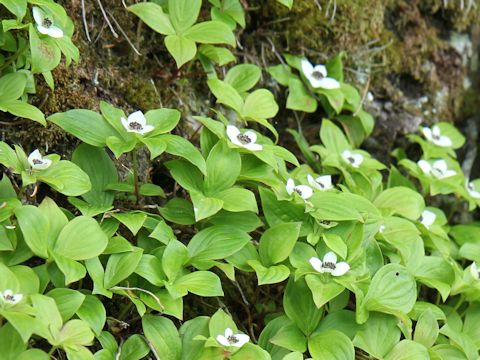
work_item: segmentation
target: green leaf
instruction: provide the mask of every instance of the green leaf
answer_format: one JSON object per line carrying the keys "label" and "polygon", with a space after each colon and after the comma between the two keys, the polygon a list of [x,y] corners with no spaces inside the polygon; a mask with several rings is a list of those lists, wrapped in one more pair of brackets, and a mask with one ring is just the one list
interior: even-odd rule
{"label": "green leaf", "polygon": [[195,218],[197,222],[204,219],[216,214],[216,213],[222,209],[223,205],[223,201],[219,199],[215,198],[205,197],[201,193],[191,192],[191,196],[194,208],[193,207]]}
{"label": "green leaf", "polygon": [[143,250],[139,248],[136,248],[131,252],[116,254],[111,255],[108,260],[105,271],[104,280],[104,286],[106,289],[110,289],[132,274],[136,269],[140,261],[142,256]]}
{"label": "green leaf", "polygon": [[292,8],[294,0],[278,0],[276,1],[283,5],[289,8],[290,9]]}
{"label": "green leaf", "polygon": [[174,58],[177,64],[177,68],[181,68],[184,64],[191,60],[195,57],[197,50],[196,45],[194,41],[181,36],[173,35],[168,35],[165,39],[165,44],[169,52]]}
{"label": "green leaf", "polygon": [[318,275],[306,275],[305,280],[312,293],[313,299],[317,308],[320,308],[328,302],[336,297],[344,291],[344,287],[330,280],[328,282],[324,282]]}
{"label": "green leaf", "polygon": [[312,336],[308,340],[308,348],[310,353],[314,360],[355,360],[355,353],[353,345],[349,338],[344,333],[334,330],[323,331]]}
{"label": "green leaf", "polygon": [[204,174],[206,173],[206,164],[204,158],[198,150],[192,143],[182,137],[175,135],[165,134],[160,137],[165,140],[167,144],[166,152],[173,155],[179,156],[185,159],[194,165]]}
{"label": "green leaf", "polygon": [[162,266],[165,273],[169,280],[174,281],[178,274],[188,259],[188,251],[186,247],[180,242],[176,240],[171,240],[166,247],[162,256]]}
{"label": "green leaf", "polygon": [[145,115],[147,123],[155,127],[155,129],[146,135],[151,138],[157,135],[167,133],[174,129],[177,125],[180,119],[181,114],[178,110],[165,108],[160,108],[162,109],[149,110]]}
{"label": "green leaf", "polygon": [[192,204],[186,200],[182,198],[172,198],[166,205],[159,209],[161,215],[167,220],[174,223],[182,225],[191,225],[195,223],[195,217],[193,209]]}
{"label": "green leaf", "polygon": [[419,218],[425,207],[425,202],[422,196],[417,192],[406,187],[399,186],[397,187],[393,187],[385,190],[375,199],[374,204],[376,206],[387,216],[397,214],[412,220],[416,220]]}
{"label": "green leaf", "polygon": [[224,295],[221,284],[220,279],[217,275],[212,272],[208,271],[196,271],[189,274],[183,276],[178,279],[174,282],[174,286],[178,291],[183,292],[187,291],[196,295],[201,296],[209,297],[214,296],[222,296]]}
{"label": "green leaf", "polygon": [[56,342],[60,345],[67,348],[72,346],[83,345],[91,345],[94,339],[94,335],[89,326],[85,322],[81,320],[75,319],[67,322],[61,329],[59,333],[56,337]]}
{"label": "green leaf", "polygon": [[323,311],[318,309],[313,301],[312,296],[304,279],[302,277],[296,281],[292,278],[290,278],[286,287],[283,298],[283,304],[284,310],[289,319],[291,319],[302,331],[308,337],[317,327],[323,314]]}
{"label": "green leaf", "polygon": [[216,226],[212,226],[198,232],[190,241],[187,247],[188,249],[190,260],[192,263],[226,258],[238,251],[249,242],[250,237],[246,232],[227,226],[218,225]]}
{"label": "green leaf", "polygon": [[430,357],[427,350],[423,345],[413,341],[409,340],[403,340],[399,342],[385,358],[385,360],[409,360],[413,359],[418,360],[429,360]]}
{"label": "green leaf", "polygon": [[290,270],[287,266],[283,265],[272,266],[268,267],[263,266],[259,261],[255,260],[248,260],[247,262],[255,271],[257,275],[258,281],[258,285],[275,284],[283,281],[288,278],[290,274]]}
{"label": "green leaf", "polygon": [[81,306],[77,312],[78,317],[86,323],[87,323],[97,336],[101,333],[106,321],[106,311],[101,301],[95,296],[87,295]]}
{"label": "green leaf", "polygon": [[26,205],[18,208],[15,210],[15,214],[26,243],[33,253],[42,258],[48,258],[48,253],[47,251],[49,242],[48,237],[49,229],[50,225],[47,217],[42,212],[42,211],[35,207],[30,205]]}
{"label": "green leaf", "polygon": [[281,64],[279,65],[271,66],[267,68],[267,72],[279,83],[284,86],[289,86],[290,79],[295,79],[296,77],[292,72],[290,67],[287,65]]}
{"label": "green leaf", "polygon": [[90,191],[82,195],[82,198],[90,204],[94,204],[104,206],[108,206],[112,205],[115,193],[105,190],[107,185],[118,181],[118,175],[115,165],[104,149],[97,148],[86,144],[82,144],[77,147],[72,156],[72,161],[77,165],[89,176],[92,187]]}
{"label": "green leaf", "polygon": [[42,38],[39,37],[32,23],[29,28],[29,33],[31,57],[31,69],[32,73],[37,74],[47,72],[54,69],[60,63],[61,57],[61,53],[60,48],[56,46],[54,40],[48,37]]}
{"label": "green leaf", "polygon": [[281,328],[269,341],[274,344],[288,349],[292,351],[297,351],[303,354],[307,349],[307,340],[305,336],[296,325],[292,323]]}
{"label": "green leaf", "polygon": [[208,86],[217,99],[217,102],[228,106],[233,109],[240,114],[244,105],[244,102],[238,91],[231,85],[226,82],[216,79],[209,79],[207,82]]}
{"label": "green leaf", "polygon": [[246,343],[240,350],[236,352],[231,356],[231,360],[270,360],[271,358],[269,354],[264,350],[260,348],[260,347],[250,343]]}
{"label": "green leaf", "polygon": [[439,332],[439,326],[435,317],[433,313],[430,309],[426,309],[419,317],[415,327],[414,340],[428,348],[432,347],[437,339]]}
{"label": "green leaf", "polygon": [[223,209],[233,212],[237,212],[250,211],[258,214],[258,209],[254,193],[249,190],[242,188],[233,187],[215,194],[215,197],[223,201]]}
{"label": "green leaf", "polygon": [[279,108],[272,93],[268,90],[264,89],[258,89],[248,95],[245,101],[241,114],[245,118],[249,118],[254,120],[261,119],[266,119],[273,118],[278,112]]}
{"label": "green leaf", "polygon": [[46,121],[43,113],[36,107],[23,101],[17,100],[13,100],[8,102],[0,102],[0,107],[12,114],[19,117],[33,120],[45,126],[46,126]]}
{"label": "green leaf", "polygon": [[287,98],[286,107],[288,109],[307,112],[308,113],[312,113],[316,111],[318,105],[317,101],[308,91],[305,87],[302,81],[292,76],[283,80],[288,82],[286,84],[289,88],[289,93]]}
{"label": "green leaf", "polygon": [[165,194],[163,190],[160,186],[154,184],[146,183],[148,184],[143,184],[140,186],[139,193],[144,196],[156,196],[165,197]]}
{"label": "green leaf", "polygon": [[22,72],[16,72],[12,73],[8,73],[4,75],[0,78],[0,104],[3,108],[4,103],[8,103],[19,98],[24,94],[25,88],[27,84],[27,75]]}
{"label": "green leaf", "polygon": [[327,119],[323,119],[321,128],[320,132],[320,136],[322,143],[326,146],[327,150],[333,153],[340,154],[344,151],[351,149],[351,145],[349,143],[342,130],[337,126]]}
{"label": "green leaf", "polygon": [[78,216],[68,223],[61,231],[55,244],[53,251],[67,258],[74,260],[86,260],[100,255],[106,247],[108,242],[108,238],[99,225],[94,219],[83,216]]}
{"label": "green leaf", "polygon": [[[376,311],[394,315],[401,318],[410,311],[415,303],[417,295],[416,288],[416,283],[411,273],[403,266],[396,264],[387,264],[380,269],[373,277],[367,293],[361,304],[361,308],[371,311]],[[364,323],[368,318],[368,314],[357,311],[357,322]]]}
{"label": "green leaf", "polygon": [[38,174],[37,179],[48,184],[57,191],[68,196],[78,196],[87,193],[92,187],[89,177],[80,167],[69,161],[61,160],[61,161],[54,163],[49,167]]}
{"label": "green leaf", "polygon": [[235,183],[238,176],[239,176],[241,168],[241,161],[239,153],[235,150],[228,147],[225,141],[219,141],[210,152],[206,162],[207,172],[205,177],[204,188],[206,195],[215,195],[223,190],[231,188]]}
{"label": "green leaf", "polygon": [[84,301],[86,297],[81,293],[75,290],[70,289],[66,288],[55,288],[47,293],[47,295],[55,300],[57,306],[63,321],[64,322],[70,319],[77,311],[80,307]]}
{"label": "green leaf", "polygon": [[27,1],[25,0],[1,0],[0,3],[3,5],[20,20],[25,16],[27,8]]}
{"label": "green leaf", "polygon": [[122,138],[122,136],[99,114],[93,111],[81,109],[76,109],[65,112],[53,114],[47,119],[62,128],[62,129],[78,138],[88,144],[98,147],[106,147],[106,139],[111,136]]}
{"label": "green leaf", "polygon": [[390,315],[378,313],[372,313],[367,322],[363,324],[361,328],[355,336],[353,343],[355,346],[363,350],[372,356],[379,359],[384,358],[387,353],[391,351],[394,346],[399,342],[401,334],[400,330],[397,325],[398,321],[396,318]]}
{"label": "green leaf", "polygon": [[8,323],[1,327],[0,328],[0,347],[2,350],[2,355],[4,358],[4,360],[17,360],[19,355],[28,347],[24,344],[22,339],[18,332],[14,329],[12,325]]}
{"label": "green leaf", "polygon": [[210,44],[228,44],[232,46],[236,44],[234,35],[228,26],[222,22],[218,21],[207,21],[196,24],[184,32],[183,36],[188,39],[193,41],[197,43]]}
{"label": "green leaf", "polygon": [[172,25],[168,16],[163,11],[161,6],[152,2],[143,2],[145,3],[140,3],[129,6],[128,10],[135,14],[137,16],[151,28],[155,31],[163,35],[171,35],[175,34],[175,30]]}
{"label": "green leaf", "polygon": [[84,278],[86,274],[86,270],[84,266],[78,262],[65,257],[59,254],[53,253],[53,258],[59,270],[64,274],[65,280],[65,286]]}
{"label": "green leaf", "polygon": [[191,27],[196,21],[199,15],[200,10],[201,6],[201,0],[168,0],[168,5],[169,15],[173,25],[177,33],[180,34]]}
{"label": "green leaf", "polygon": [[153,347],[157,354],[161,354],[163,360],[176,360],[180,359],[181,349],[181,341],[176,327],[172,321],[164,317],[151,315],[145,315],[142,320],[142,326],[146,337]]}
{"label": "green leaf", "polygon": [[455,279],[455,274],[450,263],[445,260],[441,257],[435,256],[424,256],[417,264],[414,274],[415,278],[420,282],[430,287],[437,289],[441,295],[445,302],[451,292],[450,291]]}
{"label": "green leaf", "polygon": [[256,85],[260,79],[261,75],[261,72],[258,66],[251,64],[241,64],[233,67],[228,71],[224,79],[225,83],[230,84],[234,88],[240,93],[248,91]]}
{"label": "green leaf", "polygon": [[227,64],[236,60],[235,56],[233,55],[231,51],[225,48],[210,45],[206,44],[202,44],[198,49],[199,53],[205,56],[212,61],[218,65],[223,66]]}
{"label": "green leaf", "polygon": [[147,217],[147,214],[143,212],[139,212],[131,211],[132,212],[118,213],[112,213],[112,216],[123,224],[131,231],[133,235],[136,235],[143,225]]}
{"label": "green leaf", "polygon": [[129,337],[122,345],[119,360],[138,360],[142,359],[148,355],[150,351],[149,347],[141,335],[136,334]]}
{"label": "green leaf", "polygon": [[[348,195],[342,193],[322,192],[315,192],[313,196],[308,200],[314,205],[315,209],[312,213],[317,219],[332,221],[347,221],[352,220],[361,221],[361,217],[359,213],[352,204],[351,199],[348,198]],[[362,197],[357,195],[356,197],[363,199]]]}
{"label": "green leaf", "polygon": [[299,236],[301,223],[284,223],[280,224],[274,225],[264,232],[260,239],[259,250],[260,257],[264,265],[268,266],[282,262],[289,256],[294,247]]}

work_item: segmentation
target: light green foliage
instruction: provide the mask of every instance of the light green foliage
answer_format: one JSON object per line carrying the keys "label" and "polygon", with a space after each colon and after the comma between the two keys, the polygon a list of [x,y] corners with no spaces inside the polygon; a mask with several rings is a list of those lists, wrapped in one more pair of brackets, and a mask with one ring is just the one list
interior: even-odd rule
{"label": "light green foliage", "polygon": [[[284,53],[286,63],[265,69],[279,84],[289,88],[286,109],[309,112],[323,111],[317,140],[310,145],[301,131],[289,130],[307,164],[281,144],[288,143],[272,122],[280,110],[272,91],[259,87],[263,69],[254,64],[238,64],[225,71],[215,68],[236,59],[230,51],[213,45],[235,45],[234,30],[247,27],[245,11],[240,0],[159,0],[134,4],[127,8],[155,31],[165,36],[165,45],[180,67],[197,57],[206,72],[206,84],[218,102],[209,117],[162,107],[129,114],[103,101],[98,112],[88,109],[74,109],[50,115],[47,120],[81,141],[69,161],[56,154],[45,154],[0,141],[0,164],[6,169],[0,181],[0,346],[2,359],[46,359],[58,352],[59,358],[137,360],[147,357],[171,360],[248,360],[355,359],[355,355],[383,359],[477,359],[479,355],[480,287],[479,223],[452,223],[463,202],[471,211],[480,205],[480,179],[469,181],[464,174],[455,153],[466,140],[452,124],[443,123],[407,137],[422,150],[421,162],[399,155],[396,164],[383,164],[360,146],[373,129],[373,118],[362,109],[362,96],[344,77],[341,53],[324,64],[328,80],[318,87],[301,57]],[[64,54],[67,64],[79,56],[70,40],[74,28],[62,7],[49,0],[0,1],[15,18],[2,21],[2,34],[29,36],[24,48],[11,49],[14,61],[0,73],[0,109],[45,124],[44,116],[26,102],[35,73],[41,73],[52,86],[52,72]],[[35,4],[63,30],[63,39],[41,34],[26,14]],[[183,117],[197,122],[200,142],[177,135]],[[153,167],[160,169],[161,179],[150,176]],[[253,294],[264,296],[262,301],[251,300]],[[290,8],[293,1],[278,1]],[[21,59],[25,67],[13,67]]]}

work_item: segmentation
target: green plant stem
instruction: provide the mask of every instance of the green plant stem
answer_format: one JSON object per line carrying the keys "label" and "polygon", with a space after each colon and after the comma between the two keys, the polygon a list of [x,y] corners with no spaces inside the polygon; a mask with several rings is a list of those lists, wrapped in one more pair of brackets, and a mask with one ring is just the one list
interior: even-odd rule
{"label": "green plant stem", "polygon": [[138,165],[136,149],[133,149],[131,153],[134,182],[134,192],[136,199],[136,203],[138,206],[139,202],[139,190],[138,171]]}
{"label": "green plant stem", "polygon": [[51,357],[52,357],[53,354],[57,348],[56,346],[52,346],[52,347],[49,352],[48,354],[50,358]]}

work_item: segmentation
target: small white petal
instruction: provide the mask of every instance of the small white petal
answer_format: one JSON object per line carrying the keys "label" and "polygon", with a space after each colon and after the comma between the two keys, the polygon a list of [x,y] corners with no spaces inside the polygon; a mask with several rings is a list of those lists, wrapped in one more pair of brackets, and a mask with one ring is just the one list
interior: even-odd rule
{"label": "small white petal", "polygon": [[37,149],[30,153],[27,159],[28,163],[33,167],[35,165],[33,160],[42,160],[42,156],[39,150]]}
{"label": "small white petal", "polygon": [[287,181],[286,186],[286,190],[289,195],[293,194],[293,193],[295,189],[295,184],[293,179],[291,178],[290,177]]}
{"label": "small white petal", "polygon": [[41,34],[45,35],[49,35],[49,28],[45,27],[42,25],[37,25],[37,29]]}
{"label": "small white petal", "polygon": [[379,228],[379,232],[381,233],[385,233],[384,232],[386,228],[385,225],[381,225]]}
{"label": "small white petal", "polygon": [[331,252],[326,253],[323,258],[323,263],[332,263],[336,264],[337,260],[337,257],[335,253],[330,251]]}
{"label": "small white petal", "polygon": [[417,164],[421,169],[424,173],[425,174],[430,175],[431,169],[432,171],[432,166],[425,160],[421,160],[417,162]]}
{"label": "small white petal", "polygon": [[436,139],[433,140],[434,143],[439,146],[444,147],[448,147],[452,146],[452,142],[450,138],[446,136],[441,136],[438,140]]}
{"label": "small white petal", "polygon": [[38,170],[43,170],[49,168],[52,163],[53,162],[49,159],[43,159],[41,164],[36,164],[31,168]]}
{"label": "small white petal", "polygon": [[296,192],[297,191],[301,193],[299,195],[305,200],[309,199],[313,194],[313,192],[312,188],[306,185],[299,185],[295,187]]}
{"label": "small white petal", "polygon": [[474,198],[480,198],[480,192],[476,190],[475,185],[474,186],[473,182],[468,182],[467,180],[467,183],[466,188],[469,194]]}
{"label": "small white petal", "polygon": [[250,341],[250,339],[248,335],[244,334],[236,334],[234,335],[237,341],[236,343],[232,343],[231,346],[237,347],[239,348],[241,347]]}
{"label": "small white petal", "polygon": [[20,302],[23,298],[23,295],[21,294],[17,294],[13,295],[13,300],[11,302],[12,304],[16,304]]}
{"label": "small white petal", "polygon": [[427,127],[423,127],[422,130],[422,131],[424,135],[427,140],[432,141],[432,131],[431,129]]}
{"label": "small white petal", "polygon": [[151,125],[144,125],[142,130],[139,131],[139,133],[144,134],[149,132],[155,129],[155,127]]}
{"label": "small white petal", "polygon": [[441,135],[440,128],[436,125],[435,124],[432,128],[432,132],[433,136],[438,137]]}
{"label": "small white petal", "polygon": [[226,338],[227,338],[233,335],[233,330],[230,328],[226,328],[225,330],[225,334],[224,334]]}
{"label": "small white petal", "polygon": [[230,346],[230,343],[226,337],[222,335],[218,335],[216,338],[217,342],[224,346]]}
{"label": "small white petal", "polygon": [[321,73],[323,77],[327,77],[327,70],[325,66],[323,65],[317,65],[313,68],[312,73],[317,72]]}
{"label": "small white petal", "polygon": [[325,190],[331,189],[333,187],[332,184],[332,177],[329,175],[326,175],[318,177],[315,180],[317,183],[323,185],[322,189]]}
{"label": "small white petal", "polygon": [[135,111],[128,116],[128,123],[136,122],[137,123],[141,125],[142,125],[142,127],[146,125],[146,119],[142,111]]}
{"label": "small white petal", "polygon": [[332,276],[341,276],[348,272],[350,268],[350,266],[348,263],[344,262],[339,262],[338,264],[337,262],[335,269],[331,271]]}
{"label": "small white petal", "polygon": [[230,141],[234,142],[234,144],[236,140],[238,142],[237,136],[241,133],[240,132],[238,128],[232,125],[228,125],[226,129],[227,136],[229,137]]}
{"label": "small white petal", "polygon": [[446,178],[451,177],[456,175],[458,173],[454,170],[446,170],[443,175],[442,178]]}
{"label": "small white petal", "polygon": [[263,146],[259,144],[251,143],[243,145],[245,148],[251,151],[259,151],[263,149]]}
{"label": "small white petal", "polygon": [[480,275],[478,267],[476,263],[474,262],[473,262],[470,267],[471,274],[474,279],[478,280],[480,279]]}
{"label": "small white petal", "polygon": [[354,163],[352,163],[352,166],[358,168],[362,163],[364,159],[363,155],[359,154],[355,154],[353,155]]}
{"label": "small white petal", "polygon": [[424,210],[421,215],[421,222],[427,229],[434,223],[436,219],[436,215],[435,213],[428,210]]}
{"label": "small white petal", "polygon": [[130,131],[129,124],[128,120],[126,118],[122,117],[121,118],[121,122],[124,127],[127,131]]}
{"label": "small white petal", "polygon": [[48,29],[47,35],[48,35],[54,38],[62,38],[64,34],[62,29],[61,29],[58,27],[54,26],[50,26]]}
{"label": "small white petal", "polygon": [[35,21],[38,25],[41,25],[43,23],[45,16],[44,12],[38,7],[34,6],[32,9],[32,13]]}
{"label": "small white petal", "polygon": [[312,74],[313,70],[314,69],[312,64],[306,59],[302,59],[301,64],[302,71],[305,76],[308,77]]}
{"label": "small white petal", "polygon": [[309,262],[314,269],[315,270],[318,272],[322,272],[323,274],[322,262],[319,258],[315,257],[311,257],[309,260]]}
{"label": "small white petal", "polygon": [[446,161],[442,159],[436,161],[432,164],[432,168],[433,168],[443,173],[444,172],[446,171],[448,167]]}
{"label": "small white petal", "polygon": [[326,89],[336,89],[340,88],[340,84],[336,79],[328,77],[325,77],[317,82],[316,86],[313,87],[318,87]]}
{"label": "small white petal", "polygon": [[257,134],[255,132],[248,130],[246,131],[242,134],[246,136],[250,139],[251,143],[255,143],[257,139]]}

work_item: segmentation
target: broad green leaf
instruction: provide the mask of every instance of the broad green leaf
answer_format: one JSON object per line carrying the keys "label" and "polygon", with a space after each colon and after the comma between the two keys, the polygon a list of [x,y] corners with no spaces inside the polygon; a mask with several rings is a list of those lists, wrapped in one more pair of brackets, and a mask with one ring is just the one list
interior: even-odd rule
{"label": "broad green leaf", "polygon": [[337,126],[327,119],[322,119],[322,125],[320,131],[320,136],[322,143],[326,146],[327,150],[333,153],[340,154],[344,151],[352,148],[342,130]]}
{"label": "broad green leaf", "polygon": [[23,101],[17,100],[12,100],[8,102],[0,102],[0,107],[12,114],[19,117],[33,120],[45,126],[46,126],[46,121],[43,113],[36,107]]}
{"label": "broad green leaf", "polygon": [[229,189],[234,185],[240,173],[241,167],[241,161],[239,153],[235,150],[228,147],[225,141],[219,141],[210,152],[206,162],[207,170],[204,186],[205,194],[211,196],[215,197],[215,194],[221,192],[222,190]]}
{"label": "broad green leaf", "polygon": [[2,349],[2,355],[5,360],[17,360],[19,356],[27,347],[24,343],[21,337],[11,324],[8,323],[1,327],[0,328],[0,349]]}
{"label": "broad green leaf", "polygon": [[192,192],[191,196],[194,208],[193,207],[196,222],[205,219],[217,213],[222,209],[223,205],[223,201],[219,199],[215,198],[207,197],[204,196],[200,193]]}
{"label": "broad green leaf", "polygon": [[[288,109],[307,112],[312,113],[316,111],[318,105],[317,101],[308,91],[305,87],[302,81],[290,75],[290,77],[286,77],[283,81],[287,81],[286,85],[288,85],[289,89],[289,93],[287,99],[286,106]],[[282,76],[286,76],[286,74]]]}
{"label": "broad green leaf", "polygon": [[56,340],[57,344],[67,348],[71,346],[84,345],[91,345],[94,339],[94,335],[89,326],[84,321],[77,319],[67,321],[56,336]]}
{"label": "broad green leaf", "polygon": [[267,68],[267,72],[279,83],[284,86],[289,86],[289,82],[291,78],[295,79],[296,77],[292,72],[290,67],[288,65],[280,64],[279,65],[271,66]]}
{"label": "broad green leaf", "polygon": [[0,107],[4,107],[4,103],[8,103],[12,101],[17,99],[24,94],[25,88],[27,84],[27,75],[22,72],[15,72],[13,73],[8,73],[4,75],[0,78]]}
{"label": "broad green leaf", "polygon": [[376,206],[387,216],[397,214],[412,220],[416,220],[419,218],[425,207],[425,202],[422,196],[417,192],[406,187],[393,187],[385,190],[375,199],[374,204]]}
{"label": "broad green leaf", "polygon": [[266,230],[260,238],[259,249],[260,258],[262,259],[262,263],[266,266],[279,263],[285,260],[291,253],[299,236],[301,223],[284,223],[275,225]]}
{"label": "broad green leaf", "polygon": [[163,11],[161,6],[153,2],[144,2],[129,6],[128,10],[132,12],[137,16],[151,28],[155,31],[163,35],[171,35],[175,34],[175,30],[172,25],[169,17]]}
{"label": "broad green leaf", "polygon": [[32,73],[37,74],[47,72],[57,67],[61,59],[61,52],[59,47],[55,43],[52,38],[46,37],[39,38],[36,30],[32,24],[29,25],[29,33],[31,57],[31,69]]}
{"label": "broad green leaf", "polygon": [[105,190],[107,185],[118,181],[118,175],[115,165],[104,149],[97,148],[86,144],[81,144],[74,152],[72,156],[72,161],[82,169],[89,176],[92,187],[90,191],[82,195],[82,198],[89,203],[98,205],[107,206],[112,205],[115,193]]}
{"label": "broad green leaf", "polygon": [[248,91],[256,85],[260,79],[261,75],[260,67],[252,64],[241,64],[233,67],[228,71],[225,77],[224,81],[229,84],[233,87],[240,93]]}
{"label": "broad green leaf", "polygon": [[199,262],[226,258],[239,250],[249,242],[250,237],[246,232],[227,226],[218,225],[209,227],[199,232],[192,238],[187,246],[191,263]]}
{"label": "broad green leaf", "polygon": [[198,150],[192,143],[180,136],[175,135],[165,134],[160,137],[165,140],[167,144],[166,152],[173,155],[180,156],[194,165],[204,174],[206,173],[206,166],[204,158]]}
{"label": "broad green leaf", "polygon": [[217,99],[217,102],[225,105],[231,108],[241,115],[242,109],[244,105],[244,102],[238,91],[231,85],[226,82],[216,79],[209,79],[207,82],[208,86]]}
{"label": "broad green leaf", "polygon": [[290,274],[290,270],[287,266],[283,265],[278,265],[267,267],[263,266],[259,261],[255,260],[250,260],[246,262],[255,270],[258,280],[258,285],[275,284],[283,281],[287,279]]}
{"label": "broad green leaf", "polygon": [[48,246],[49,223],[48,219],[41,211],[41,210],[31,205],[27,205],[18,208],[14,211],[16,216],[25,241],[33,253],[42,258],[48,258],[48,254],[47,250]]}
{"label": "broad green leaf", "polygon": [[150,350],[149,346],[141,335],[136,334],[129,337],[122,345],[119,360],[138,360],[142,359],[149,354]]}
{"label": "broad green leaf", "polygon": [[191,60],[195,57],[197,50],[196,45],[194,41],[177,35],[168,35],[165,39],[165,44],[169,52],[174,58],[177,64],[177,68],[181,68],[184,64]]}
{"label": "broad green leaf", "polygon": [[229,27],[222,22],[218,21],[207,21],[196,24],[184,32],[183,36],[188,39],[193,41],[197,43],[210,44],[228,44],[232,46],[236,45],[235,38],[232,32]]}
{"label": "broad green leaf", "polygon": [[430,358],[427,349],[423,345],[413,341],[409,340],[403,340],[399,342],[385,358],[385,360],[409,360],[413,359],[418,360],[429,360]]}
{"label": "broad green leaf", "polygon": [[199,15],[200,10],[201,6],[201,0],[168,0],[168,4],[169,16],[175,29],[178,34],[182,34],[186,30],[190,28],[196,21]]}
{"label": "broad green leaf", "polygon": [[144,223],[147,218],[147,214],[143,212],[135,212],[131,212],[117,213],[112,213],[112,216],[123,224],[131,231],[135,236],[142,227]]}
{"label": "broad green leaf", "polygon": [[372,313],[366,323],[363,324],[353,340],[353,344],[366,352],[370,355],[380,359],[385,357],[386,354],[391,351],[394,346],[399,342],[401,334],[400,330],[397,325],[398,321],[396,318],[390,315],[378,313]]}
{"label": "broad green leaf", "polygon": [[141,259],[143,252],[143,250],[139,248],[136,248],[131,252],[116,254],[111,255],[108,260],[105,271],[104,280],[104,286],[107,290],[111,288],[118,284],[132,274],[136,269]]}
{"label": "broad green leaf", "polygon": [[67,258],[74,260],[86,260],[97,256],[102,253],[106,247],[108,242],[108,238],[99,225],[94,219],[83,216],[79,216],[68,223],[61,231],[55,244],[53,251]]}
{"label": "broad green leaf", "polygon": [[70,161],[62,160],[56,163],[55,163],[37,175],[37,179],[48,184],[57,191],[68,196],[78,196],[89,192],[92,187],[89,176],[79,167]]}
{"label": "broad green leaf", "polygon": [[292,278],[290,278],[284,293],[283,300],[283,304],[284,310],[289,319],[291,319],[302,331],[305,335],[310,336],[317,327],[320,322],[323,311],[318,309],[313,301],[310,291],[304,279],[301,278],[296,281]]}
{"label": "broad green leaf", "polygon": [[178,274],[188,259],[188,251],[186,247],[180,242],[176,240],[171,240],[166,247],[162,256],[162,265],[164,272],[170,281],[174,281]]}
{"label": "broad green leaf", "polygon": [[25,16],[27,8],[27,1],[25,0],[1,0],[0,3],[3,5],[20,20]]}
{"label": "broad green leaf", "polygon": [[[361,216],[357,210],[352,204],[351,199],[346,196],[342,193],[324,192],[317,192],[308,200],[313,204],[315,208],[312,215],[321,220],[336,221],[343,221],[354,220],[358,221],[362,220]],[[356,197],[361,198],[358,194]]]}
{"label": "broad green leaf", "polygon": [[258,209],[254,193],[249,190],[243,188],[231,187],[233,188],[226,189],[214,195],[217,198],[223,201],[223,209],[232,212],[237,212],[250,211],[258,214]]}
{"label": "broad green leaf", "polygon": [[231,360],[270,360],[271,358],[269,354],[264,350],[258,346],[251,343],[246,343],[241,349],[231,356]]}
{"label": "broad green leaf", "polygon": [[270,339],[270,342],[274,344],[288,349],[292,351],[297,351],[303,353],[307,350],[307,340],[305,336],[296,325],[293,323],[283,327],[278,331],[274,337]]}
{"label": "broad green leaf", "polygon": [[163,360],[176,360],[180,359],[181,349],[181,340],[176,327],[171,320],[161,316],[147,315],[142,318],[142,324],[143,330],[147,339],[151,343],[157,354],[161,354]]}
{"label": "broad green leaf", "polygon": [[85,295],[75,290],[70,289],[66,288],[55,288],[47,293],[47,297],[48,296],[54,299],[57,305],[59,311],[61,315],[63,322],[65,322],[71,318],[77,311],[85,300]]}
{"label": "broad green leaf", "polygon": [[268,90],[264,89],[258,89],[251,93],[246,97],[244,105],[241,114],[245,118],[249,118],[254,120],[261,119],[266,119],[273,118],[278,112],[279,108],[272,93]]}
{"label": "broad green leaf", "polygon": [[222,296],[224,295],[221,284],[220,279],[217,275],[212,272],[208,271],[196,271],[189,274],[185,275],[178,279],[174,283],[174,287],[181,292],[187,291],[196,295],[201,296],[209,297],[214,296]]}
{"label": "broad green leaf", "polygon": [[180,119],[181,114],[178,110],[165,108],[150,110],[145,113],[145,116],[147,120],[147,123],[155,127],[155,129],[147,134],[148,137],[154,137],[159,134],[167,133],[174,129],[177,125]]}
{"label": "broad green leaf", "polygon": [[344,287],[331,280],[327,282],[323,281],[318,275],[306,275],[305,280],[312,293],[314,304],[319,308],[320,308],[327,303],[344,291]]}
{"label": "broad green leaf", "polygon": [[455,278],[454,272],[449,262],[438,256],[424,256],[420,261],[414,273],[415,278],[420,282],[430,287],[437,289],[445,302],[448,297]]}
{"label": "broad green leaf", "polygon": [[159,209],[161,215],[167,220],[174,223],[184,225],[191,225],[195,223],[195,217],[192,204],[186,200],[182,198],[174,198],[167,202],[163,207]]}
{"label": "broad green leaf", "polygon": [[84,266],[78,262],[70,259],[59,254],[53,252],[53,258],[58,268],[63,274],[65,278],[65,285],[68,285],[79,280],[84,278],[86,274],[86,270]]}
{"label": "broad green leaf", "polygon": [[355,353],[353,345],[350,339],[344,334],[335,330],[323,331],[312,336],[308,340],[308,348],[313,360],[355,360]]}
{"label": "broad green leaf", "polygon": [[289,8],[290,9],[292,8],[294,1],[295,0],[278,0],[276,1],[283,5]]}
{"label": "broad green leaf", "polygon": [[191,164],[183,160],[173,160],[165,163],[165,165],[168,169],[176,182],[185,189],[191,192],[193,191],[198,192],[203,191],[203,176],[199,169],[196,168]]}
{"label": "broad green leaf", "polygon": [[95,296],[87,295],[84,300],[80,308],[76,312],[79,318],[89,325],[90,327],[97,336],[101,333],[106,321],[106,311],[101,301]]}
{"label": "broad green leaf", "polygon": [[54,114],[48,117],[48,120],[61,127],[62,129],[78,138],[84,142],[93,146],[100,147],[106,147],[106,139],[111,136],[122,138],[122,136],[99,114],[90,110],[76,109],[65,112]]}
{"label": "broad green leaf", "polygon": [[437,339],[439,332],[439,326],[437,321],[433,313],[430,309],[428,309],[420,315],[416,324],[415,329],[414,338],[413,336],[414,341],[424,345],[427,349],[428,348],[432,347]]}
{"label": "broad green leaf", "polygon": [[[367,293],[360,306],[368,311],[376,311],[394,315],[402,318],[412,309],[417,297],[416,283],[412,274],[403,266],[396,264],[387,264],[380,269],[373,277]],[[368,318],[368,313],[360,312],[357,311],[357,321],[363,324]]]}

